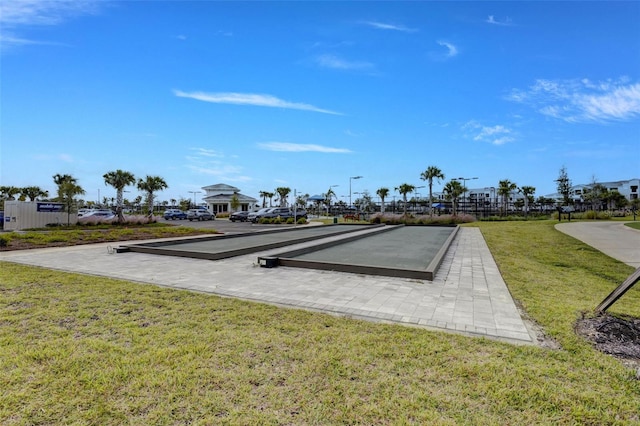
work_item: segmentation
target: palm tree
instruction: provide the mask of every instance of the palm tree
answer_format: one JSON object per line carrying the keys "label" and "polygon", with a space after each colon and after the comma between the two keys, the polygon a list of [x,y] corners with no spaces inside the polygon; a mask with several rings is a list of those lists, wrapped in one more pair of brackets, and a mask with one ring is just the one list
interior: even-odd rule
{"label": "palm tree", "polygon": [[274,192],[266,192],[266,197],[269,198],[270,202],[269,203],[269,207],[272,207],[272,201],[275,194]]}
{"label": "palm tree", "polygon": [[263,198],[262,208],[265,208],[266,206],[266,198],[270,198],[270,196],[272,197],[268,191],[260,191],[259,194],[259,196]]}
{"label": "palm tree", "polygon": [[429,192],[429,205],[430,217],[433,217],[432,202],[432,192],[433,180],[436,179],[439,181],[445,178],[445,176],[440,169],[435,166],[429,166],[425,172],[421,173],[420,178],[428,182]]}
{"label": "palm tree", "polygon": [[71,175],[63,175],[57,174],[53,176],[54,182],[58,187],[58,201],[64,203],[68,216],[67,225],[70,225],[70,215],[75,205],[74,199],[76,195],[84,194],[85,192],[77,183],[77,179],[72,177]]}
{"label": "palm tree", "polygon": [[329,213],[331,209],[331,203],[332,197],[336,196],[336,195],[331,186],[325,194],[324,193],[325,199],[324,201],[327,206],[327,212],[329,215]]}
{"label": "palm tree", "polygon": [[103,175],[105,185],[110,185],[116,189],[116,211],[118,218],[118,222],[124,222],[123,207],[123,196],[124,188],[129,185],[133,185],[136,181],[134,176],[132,173],[118,169],[118,170],[109,172]]}
{"label": "palm tree", "polygon": [[1,186],[0,189],[0,199],[3,200],[14,200],[16,195],[20,194],[22,190],[20,188],[12,186]]}
{"label": "palm tree", "polygon": [[307,193],[300,195],[297,196],[296,201],[295,201],[298,206],[302,208],[306,208],[307,204],[307,201],[309,197],[309,194]]}
{"label": "palm tree", "polygon": [[279,187],[275,189],[276,192],[279,196],[280,203],[279,204],[280,207],[286,207],[287,205],[287,197],[288,195],[291,191],[291,189],[287,187]]}
{"label": "palm tree", "polygon": [[376,192],[376,194],[380,197],[381,201],[381,213],[384,213],[385,209],[384,201],[386,197],[387,197],[389,193],[389,189],[385,187],[380,187]]}
{"label": "palm tree", "polygon": [[412,192],[415,190],[415,186],[407,183],[403,183],[398,187],[394,188],[394,190],[400,193],[403,197],[403,202],[404,216],[406,216],[407,194]]}
{"label": "palm tree", "polygon": [[35,201],[37,198],[42,197],[48,197],[48,191],[43,191],[40,187],[36,186],[29,186],[21,189],[21,195],[27,198],[29,198],[29,201]]}
{"label": "palm tree", "polygon": [[528,210],[530,198],[529,197],[533,198],[536,188],[532,186],[523,186],[519,188],[519,192],[523,193],[524,199],[524,203],[525,217],[529,216],[528,215]]}
{"label": "palm tree", "polygon": [[153,216],[153,210],[154,192],[156,192],[168,188],[167,184],[162,177],[155,176],[151,176],[147,175],[145,179],[139,179],[137,183],[137,188],[138,190],[146,192],[146,198],[148,210],[148,216],[151,217]]}
{"label": "palm tree", "polygon": [[68,174],[60,175],[62,174],[57,174],[53,176],[54,183],[58,186],[57,193],[57,198],[61,203],[64,198],[62,191],[62,186],[67,183],[77,184],[77,179]]}
{"label": "palm tree", "polygon": [[508,198],[511,193],[517,189],[517,185],[506,178],[505,180],[499,181],[499,186],[497,192],[502,197],[503,211],[506,216],[507,204]]}
{"label": "palm tree", "polygon": [[457,211],[456,206],[457,208],[457,201],[460,196],[465,193],[465,187],[457,180],[451,180],[444,185],[443,191],[447,200],[452,200],[453,215],[455,216]]}

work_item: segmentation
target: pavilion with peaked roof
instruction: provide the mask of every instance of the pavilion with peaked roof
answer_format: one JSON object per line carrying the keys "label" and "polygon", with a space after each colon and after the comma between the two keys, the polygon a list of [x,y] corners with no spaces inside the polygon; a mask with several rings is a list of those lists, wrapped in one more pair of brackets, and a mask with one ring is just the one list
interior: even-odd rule
{"label": "pavilion with peaked roof", "polygon": [[[220,183],[203,187],[202,188],[205,192],[203,200],[207,205],[208,210],[217,214],[222,213],[230,213],[236,211],[252,211],[257,205],[258,200],[254,198],[240,193],[240,189],[230,185]],[[232,207],[232,202],[234,195],[238,201],[238,207],[234,210]]]}

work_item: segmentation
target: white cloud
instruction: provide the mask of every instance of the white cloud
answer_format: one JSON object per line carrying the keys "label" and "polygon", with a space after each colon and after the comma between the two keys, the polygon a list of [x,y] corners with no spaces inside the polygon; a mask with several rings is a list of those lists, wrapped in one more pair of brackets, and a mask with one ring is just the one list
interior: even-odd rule
{"label": "white cloud", "polygon": [[299,144],[283,142],[269,142],[265,143],[258,143],[258,147],[265,150],[287,152],[310,152],[333,153],[350,153],[350,149],[341,148],[337,148],[311,144]]}
{"label": "white cloud", "polygon": [[224,92],[215,93],[197,92],[185,92],[178,90],[174,90],[174,94],[179,97],[189,98],[205,102],[227,104],[246,105],[292,109],[310,111],[338,115],[343,115],[337,112],[319,108],[309,104],[291,102],[283,100],[271,95],[263,94],[240,93]]}
{"label": "white cloud", "polygon": [[624,78],[615,81],[593,82],[588,79],[560,80],[549,80],[539,79],[526,90],[513,89],[506,99],[529,105],[542,114],[569,122],[603,122],[632,120],[640,116],[640,83],[629,83],[628,79]]}
{"label": "white cloud", "polygon": [[368,62],[357,62],[344,60],[333,55],[326,54],[324,55],[320,55],[315,58],[317,64],[323,67],[336,69],[351,70],[363,70],[370,69],[374,68],[374,65]]}
{"label": "white cloud", "polygon": [[83,0],[69,1],[25,0],[9,0],[0,3],[0,43],[3,49],[14,46],[34,44],[58,44],[46,41],[31,40],[26,37],[20,35],[18,30],[34,26],[59,25],[68,20],[78,16],[97,13],[108,2],[87,1]]}
{"label": "white cloud", "polygon": [[196,154],[198,154],[203,157],[209,157],[220,158],[224,157],[224,154],[215,150],[203,148],[191,148],[191,150],[196,152]]}
{"label": "white cloud", "polygon": [[463,129],[466,133],[466,136],[471,138],[473,141],[486,142],[496,145],[502,145],[513,141],[516,139],[511,135],[513,134],[512,130],[502,125],[489,126],[485,126],[475,121],[470,121],[463,125]]}
{"label": "white cloud", "polygon": [[495,15],[489,15],[486,21],[485,22],[493,25],[506,26],[512,26],[514,25],[511,19],[512,18],[507,17],[502,21],[496,20],[494,16]]}
{"label": "white cloud", "polygon": [[442,50],[434,51],[430,52],[429,55],[432,60],[439,61],[444,61],[452,58],[458,55],[459,53],[457,46],[447,41],[443,40],[439,40],[435,42],[442,47],[446,48],[446,52],[440,51]]}
{"label": "white cloud", "polygon": [[437,43],[442,46],[447,47],[448,51],[446,54],[447,57],[453,57],[457,55],[458,54],[458,50],[456,46],[451,43],[444,41],[438,41]]}
{"label": "white cloud", "polygon": [[418,31],[417,29],[409,28],[402,25],[398,25],[385,23],[374,21],[365,21],[364,24],[377,29],[388,30],[413,33]]}
{"label": "white cloud", "polygon": [[236,182],[245,182],[253,179],[242,174],[243,167],[234,165],[223,153],[212,149],[204,148],[190,148],[194,155],[187,155],[185,159],[187,163],[186,168],[199,175],[214,176],[223,181]]}

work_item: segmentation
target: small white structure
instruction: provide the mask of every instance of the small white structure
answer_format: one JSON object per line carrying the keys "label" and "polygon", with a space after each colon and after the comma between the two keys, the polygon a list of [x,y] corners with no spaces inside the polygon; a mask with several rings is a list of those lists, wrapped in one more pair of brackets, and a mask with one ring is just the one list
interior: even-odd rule
{"label": "small white structure", "polygon": [[[208,186],[201,188],[206,191],[203,200],[207,205],[208,210],[217,214],[222,213],[230,213],[234,211],[249,211],[253,210],[257,203],[257,199],[241,194],[238,188],[225,184],[217,184]],[[234,195],[238,202],[238,207],[236,210],[232,209],[231,205]]]}
{"label": "small white structure", "polygon": [[35,201],[36,202],[14,201],[4,201],[4,230],[13,231],[35,228],[42,228],[52,224],[60,224],[65,225],[68,223],[73,225],[77,223],[77,213],[66,214],[63,203]]}

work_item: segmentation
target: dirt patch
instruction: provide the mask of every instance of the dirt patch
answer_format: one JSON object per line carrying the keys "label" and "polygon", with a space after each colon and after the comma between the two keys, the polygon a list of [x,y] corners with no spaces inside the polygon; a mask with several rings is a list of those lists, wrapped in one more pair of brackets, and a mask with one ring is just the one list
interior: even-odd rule
{"label": "dirt patch", "polygon": [[575,327],[575,332],[593,343],[596,349],[616,357],[621,360],[627,365],[640,369],[640,318],[614,316],[606,312],[595,317],[583,318],[577,321]]}

